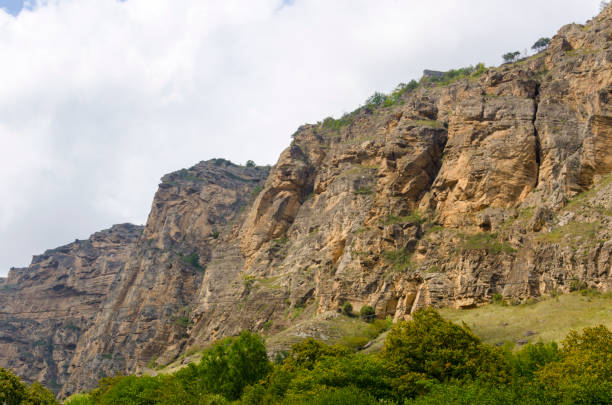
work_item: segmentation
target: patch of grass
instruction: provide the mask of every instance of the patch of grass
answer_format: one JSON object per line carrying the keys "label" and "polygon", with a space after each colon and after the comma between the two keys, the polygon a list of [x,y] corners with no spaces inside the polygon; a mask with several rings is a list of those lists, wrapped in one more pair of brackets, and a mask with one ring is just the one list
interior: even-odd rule
{"label": "patch of grass", "polygon": [[598,222],[591,222],[593,223],[583,222],[571,221],[566,224],[555,228],[549,232],[537,235],[537,239],[545,242],[554,243],[564,243],[569,246],[576,247],[581,243],[590,242],[597,242],[597,235],[602,225]]}
{"label": "patch of grass", "polygon": [[112,354],[110,353],[103,353],[102,355],[101,353],[101,358],[104,359],[108,360],[112,359]]}
{"label": "patch of grass", "polygon": [[288,317],[292,320],[294,320],[297,318],[301,315],[305,308],[304,306],[297,306],[295,307],[294,307],[292,312],[290,316]]}
{"label": "patch of grass", "polygon": [[392,251],[386,251],[382,253],[383,258],[387,264],[389,264],[392,270],[402,272],[411,269],[411,260],[413,253],[409,252],[405,249],[399,249]]}
{"label": "patch of grass", "polygon": [[397,216],[389,214],[383,221],[383,225],[390,225],[402,223],[423,223],[424,219],[421,212],[416,210],[405,216]]}
{"label": "patch of grass", "polygon": [[175,319],[175,324],[182,328],[186,328],[190,326],[191,322],[188,316],[182,316]]}
{"label": "patch of grass", "polygon": [[[560,295],[553,299],[545,299],[531,305],[505,306],[495,305],[486,305],[473,309],[463,309],[459,310],[447,308],[440,310],[441,315],[447,319],[460,324],[464,322],[481,338],[487,343],[492,344],[507,342],[515,343],[523,338],[533,342],[540,340],[547,341],[560,341],[567,335],[570,330],[577,330],[602,324],[612,329],[612,296],[582,296],[580,292],[574,293]],[[534,335],[526,337],[527,331],[534,331]]]}
{"label": "patch of grass", "polygon": [[282,246],[286,245],[289,241],[289,238],[285,235],[281,237],[273,240],[274,244]]}
{"label": "patch of grass", "polygon": [[75,331],[80,330],[80,328],[73,323],[71,322],[70,322],[64,327],[67,329]]}
{"label": "patch of grass", "polygon": [[259,283],[261,285],[266,288],[273,289],[280,289],[281,287],[277,282],[280,277],[276,276],[277,277],[272,277],[256,279],[255,281]]}
{"label": "patch of grass", "polygon": [[511,253],[515,252],[516,250],[506,243],[499,241],[497,233],[480,232],[476,234],[458,234],[462,239],[460,248],[464,251],[477,250],[484,250],[490,254]]}
{"label": "patch of grass", "polygon": [[444,124],[441,122],[434,120],[411,120],[410,122],[409,120],[409,125],[420,126],[425,126],[431,128],[439,129],[444,128]]}
{"label": "patch of grass", "polygon": [[372,189],[368,187],[363,187],[365,188],[360,188],[354,191],[354,194],[357,195],[371,195],[375,194],[373,190],[372,192]]}
{"label": "patch of grass", "polygon": [[157,368],[157,362],[158,356],[154,356],[147,365],[148,368],[153,369]]}
{"label": "patch of grass", "polygon": [[250,200],[254,200],[263,189],[263,187],[259,185],[257,185],[250,194],[249,197]]}
{"label": "patch of grass", "polygon": [[350,114],[344,114],[341,118],[337,119],[330,117],[325,118],[320,124],[322,128],[334,131],[339,131],[342,127],[350,125],[353,121],[353,116]]}
{"label": "patch of grass", "polygon": [[564,210],[569,210],[574,211],[583,209],[585,204],[593,197],[603,188],[609,185],[612,181],[612,174],[608,174],[600,179],[601,180],[590,189],[576,195],[568,202],[564,208]]}
{"label": "patch of grass", "polygon": [[470,66],[456,69],[452,69],[446,72],[439,77],[430,77],[423,80],[423,82],[428,83],[434,83],[440,86],[448,85],[459,80],[467,78],[477,78],[483,74],[486,70],[486,66],[482,63],[479,63],[475,66]]}

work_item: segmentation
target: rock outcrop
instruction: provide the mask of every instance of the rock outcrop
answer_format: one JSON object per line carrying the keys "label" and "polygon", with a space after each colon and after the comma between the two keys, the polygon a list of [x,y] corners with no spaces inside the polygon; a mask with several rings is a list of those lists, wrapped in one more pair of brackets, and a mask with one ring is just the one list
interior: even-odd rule
{"label": "rock outcrop", "polygon": [[166,363],[187,349],[247,329],[272,335],[315,314],[327,316],[348,301],[356,309],[371,304],[379,317],[407,318],[414,310],[428,305],[466,308],[488,302],[495,293],[517,302],[553,292],[589,287],[612,291],[612,112],[610,102],[612,87],[612,7],[584,25],[563,26],[546,51],[515,63],[479,70],[445,82],[444,74],[424,78],[418,88],[407,90],[381,106],[367,105],[342,118],[300,127],[274,167],[241,167],[217,158],[163,177],[145,228],[123,225],[36,257],[29,268],[14,270],[0,284],[0,366],[9,366],[28,379],[42,379],[64,395],[93,386],[99,377],[119,372],[138,373],[158,363]]}

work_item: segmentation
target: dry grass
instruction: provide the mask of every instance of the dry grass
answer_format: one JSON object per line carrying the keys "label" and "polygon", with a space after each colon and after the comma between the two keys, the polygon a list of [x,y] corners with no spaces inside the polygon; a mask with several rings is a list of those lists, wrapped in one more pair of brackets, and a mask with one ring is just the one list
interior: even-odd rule
{"label": "dry grass", "polygon": [[[481,339],[490,344],[494,344],[524,340],[535,342],[539,340],[548,341],[561,341],[571,329],[580,330],[585,327],[602,324],[612,329],[612,297],[608,295],[594,296],[584,296],[579,293],[571,293],[548,299],[530,305],[504,306],[493,304],[486,305],[478,308],[465,310],[443,309],[439,311],[445,318],[457,323],[465,322]],[[528,330],[537,333],[531,336],[525,336]]]}

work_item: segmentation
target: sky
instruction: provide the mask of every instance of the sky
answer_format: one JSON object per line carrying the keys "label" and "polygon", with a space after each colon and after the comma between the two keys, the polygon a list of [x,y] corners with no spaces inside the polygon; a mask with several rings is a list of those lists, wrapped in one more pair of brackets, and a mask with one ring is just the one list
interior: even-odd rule
{"label": "sky", "polygon": [[551,37],[564,23],[583,23],[597,13],[600,0],[332,0],[65,0],[25,1],[0,0],[0,277],[11,267],[28,266],[32,256],[125,221],[144,225],[161,175],[219,156],[243,165],[249,158],[259,164],[274,164],[281,151],[290,144],[290,135],[301,125],[354,110],[374,91],[390,92],[398,83],[420,78],[423,69],[443,70],[476,64],[499,65],[504,52],[528,49],[539,37]]}

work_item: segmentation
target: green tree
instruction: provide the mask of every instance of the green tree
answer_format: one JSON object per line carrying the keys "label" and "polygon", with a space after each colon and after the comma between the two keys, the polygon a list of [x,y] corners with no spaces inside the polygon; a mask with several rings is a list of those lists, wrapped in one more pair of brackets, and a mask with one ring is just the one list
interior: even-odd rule
{"label": "green tree", "polygon": [[247,160],[246,165],[246,167],[256,167],[256,165],[254,161],[252,160]]}
{"label": "green tree", "polygon": [[539,343],[525,345],[522,349],[514,354],[510,353],[510,362],[513,374],[515,377],[532,379],[535,372],[549,363],[557,361],[560,359],[559,348],[555,342],[548,343],[538,342]]}
{"label": "green tree", "polygon": [[16,376],[9,370],[0,367],[0,403],[8,405],[20,405],[27,397],[27,386]]}
{"label": "green tree", "polygon": [[176,373],[176,377],[180,380],[187,392],[191,392],[195,396],[202,392],[207,393],[221,394],[226,398],[232,400],[238,399],[245,387],[258,381],[263,378],[270,372],[272,367],[268,359],[264,343],[261,337],[244,330],[239,336],[222,340],[204,353],[198,366],[192,365]]}
{"label": "green tree", "polygon": [[394,396],[394,389],[387,375],[384,362],[378,356],[359,354],[351,354],[341,357],[323,357],[316,362],[312,370],[305,369],[298,373],[291,383],[287,392],[287,398],[298,398],[305,393],[313,394],[328,388],[358,387],[378,399],[390,398]]}
{"label": "green tree", "polygon": [[502,56],[502,57],[506,63],[512,62],[516,61],[519,55],[520,55],[520,51],[515,51],[513,52],[509,52],[503,55]]}
{"label": "green tree", "polygon": [[559,361],[549,363],[540,370],[535,372],[535,376],[541,385],[550,391],[559,402],[577,404],[603,404],[608,402],[612,396],[612,333],[604,325],[591,328],[585,328],[581,334],[572,330],[563,341]]}
{"label": "green tree", "polygon": [[46,405],[57,404],[55,397],[52,392],[43,386],[38,382],[33,382],[27,389],[27,400],[23,401],[22,405]]}
{"label": "green tree", "polygon": [[543,37],[539,39],[532,45],[531,49],[536,51],[539,52],[542,50],[547,48],[550,43],[550,38],[547,38]]}
{"label": "green tree", "polygon": [[382,355],[389,364],[390,370],[396,375],[401,377],[405,375],[408,380],[419,380],[419,375],[435,379],[442,382],[454,379],[475,378],[499,382],[509,380],[509,367],[502,353],[498,350],[481,342],[466,325],[458,326],[444,319],[432,308],[420,310],[413,314],[413,320],[396,324],[390,331],[386,339]]}

